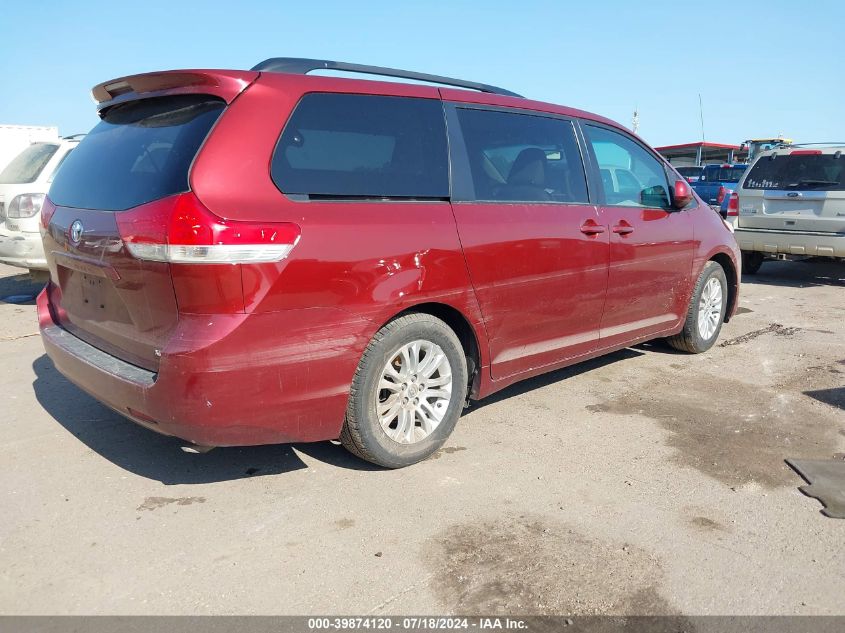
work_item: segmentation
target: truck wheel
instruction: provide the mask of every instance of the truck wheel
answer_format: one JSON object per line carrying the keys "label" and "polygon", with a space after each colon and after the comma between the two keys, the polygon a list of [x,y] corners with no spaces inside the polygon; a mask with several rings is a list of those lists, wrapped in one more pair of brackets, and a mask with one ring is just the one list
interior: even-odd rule
{"label": "truck wheel", "polygon": [[763,254],[758,252],[750,251],[744,251],[741,253],[742,263],[742,273],[752,275],[758,272],[764,260]]}
{"label": "truck wheel", "polygon": [[466,357],[459,339],[446,323],[429,314],[413,313],[394,319],[379,330],[364,352],[353,379],[345,421],[341,432],[340,441],[350,452],[370,462],[389,468],[401,468],[423,460],[440,448],[452,432],[465,403],[468,385]]}
{"label": "truck wheel", "polygon": [[712,347],[718,337],[727,307],[727,280],[723,268],[715,261],[708,261],[705,266],[695,286],[684,325],[680,333],[667,339],[668,343],[676,349],[690,353],[701,353]]}

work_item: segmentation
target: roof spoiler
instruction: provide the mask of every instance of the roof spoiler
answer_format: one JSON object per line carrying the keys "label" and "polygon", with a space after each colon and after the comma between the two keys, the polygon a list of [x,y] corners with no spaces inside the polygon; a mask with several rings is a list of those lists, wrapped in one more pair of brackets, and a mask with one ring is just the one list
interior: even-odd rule
{"label": "roof spoiler", "polygon": [[384,67],[316,59],[279,57],[265,60],[253,67],[252,71],[275,72],[297,74],[306,74],[315,70],[332,70],[406,79],[475,90],[482,92],[513,97],[523,97],[521,95],[497,86],[436,75]]}
{"label": "roof spoiler", "polygon": [[260,75],[255,71],[204,70],[178,70],[147,73],[128,76],[104,82],[94,87],[90,93],[97,104],[98,112],[102,115],[106,109],[123,102],[147,97],[197,93],[216,96],[229,103]]}

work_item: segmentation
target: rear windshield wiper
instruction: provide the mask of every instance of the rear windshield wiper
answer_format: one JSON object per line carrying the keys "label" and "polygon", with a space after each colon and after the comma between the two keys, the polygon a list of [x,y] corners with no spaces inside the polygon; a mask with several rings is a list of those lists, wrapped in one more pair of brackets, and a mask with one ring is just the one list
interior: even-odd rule
{"label": "rear windshield wiper", "polygon": [[788,184],[786,188],[795,188],[805,186],[836,186],[840,185],[839,181],[822,180],[810,179],[802,179],[795,183]]}

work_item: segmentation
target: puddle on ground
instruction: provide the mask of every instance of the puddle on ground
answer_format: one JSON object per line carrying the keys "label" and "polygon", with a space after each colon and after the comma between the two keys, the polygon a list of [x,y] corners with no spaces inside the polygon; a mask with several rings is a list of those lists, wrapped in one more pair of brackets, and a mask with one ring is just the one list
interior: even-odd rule
{"label": "puddle on ground", "polygon": [[206,499],[203,497],[184,497],[180,498],[158,497],[147,497],[142,504],[136,510],[147,510],[152,511],[170,504],[176,504],[181,506],[190,505],[196,503],[205,503]]}
{"label": "puddle on ground", "polygon": [[673,460],[680,465],[692,467],[731,486],[755,482],[770,488],[796,484],[796,477],[782,460],[789,457],[827,457],[836,450],[837,434],[843,426],[841,418],[833,407],[819,406],[800,392],[809,384],[824,388],[840,377],[830,373],[828,365],[803,369],[787,383],[767,388],[737,382],[728,377],[714,388],[712,376],[688,376],[682,380],[672,379],[673,388],[669,390],[656,389],[627,393],[603,403],[588,406],[588,410],[623,415],[639,414],[653,419],[671,433],[668,444],[678,451]]}
{"label": "puddle on ground", "polygon": [[429,460],[435,460],[440,458],[444,454],[451,454],[453,453],[467,450],[466,447],[460,446],[447,446],[438,450],[429,457]]}
{"label": "puddle on ground", "polygon": [[690,523],[699,529],[710,532],[711,531],[724,531],[726,530],[725,526],[718,522],[709,518],[702,516],[696,516],[690,519]]}
{"label": "puddle on ground", "polygon": [[642,550],[623,543],[606,542],[586,536],[565,525],[530,517],[513,517],[485,523],[467,523],[450,526],[429,542],[424,557],[433,572],[430,588],[448,613],[500,615],[518,613],[522,615],[565,614],[665,614],[673,611],[657,590],[662,574],[657,558]]}

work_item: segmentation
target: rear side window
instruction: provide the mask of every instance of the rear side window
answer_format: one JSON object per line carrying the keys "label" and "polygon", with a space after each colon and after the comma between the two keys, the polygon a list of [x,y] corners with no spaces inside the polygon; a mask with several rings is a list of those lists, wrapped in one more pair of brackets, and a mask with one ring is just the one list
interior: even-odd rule
{"label": "rear side window", "polygon": [[271,168],[273,181],[285,194],[304,194],[316,198],[371,198],[444,199],[449,196],[448,155],[444,115],[441,101],[431,99],[326,93],[311,93],[302,98],[287,123],[275,150]]}
{"label": "rear side window", "polygon": [[34,182],[58,149],[58,145],[46,143],[37,143],[29,146],[10,162],[0,173],[0,184],[24,184]]}
{"label": "rear side window", "polygon": [[481,201],[506,201],[576,203],[588,201],[585,174],[572,122],[548,117],[479,109],[458,108],[457,112],[467,149],[474,190],[474,199]]}
{"label": "rear side window", "polygon": [[52,183],[55,178],[56,174],[61,166],[62,166],[70,154],[74,150],[71,148],[61,157],[56,165],[48,179],[48,182]]}
{"label": "rear side window", "polygon": [[845,190],[845,156],[833,154],[808,155],[782,155],[763,157],[753,165],[743,185],[743,189],[779,189],[802,190],[839,191]]}
{"label": "rear side window", "polygon": [[224,101],[202,95],[181,96],[146,99],[113,107],[66,159],[55,175],[49,195],[54,203],[61,206],[118,211],[127,209],[177,193],[187,191],[190,166],[200,146],[225,107]]}
{"label": "rear side window", "polygon": [[670,204],[667,178],[663,165],[644,148],[632,139],[622,134],[604,128],[585,124],[584,129],[596,159],[606,204],[610,206],[624,206],[669,208]]}

